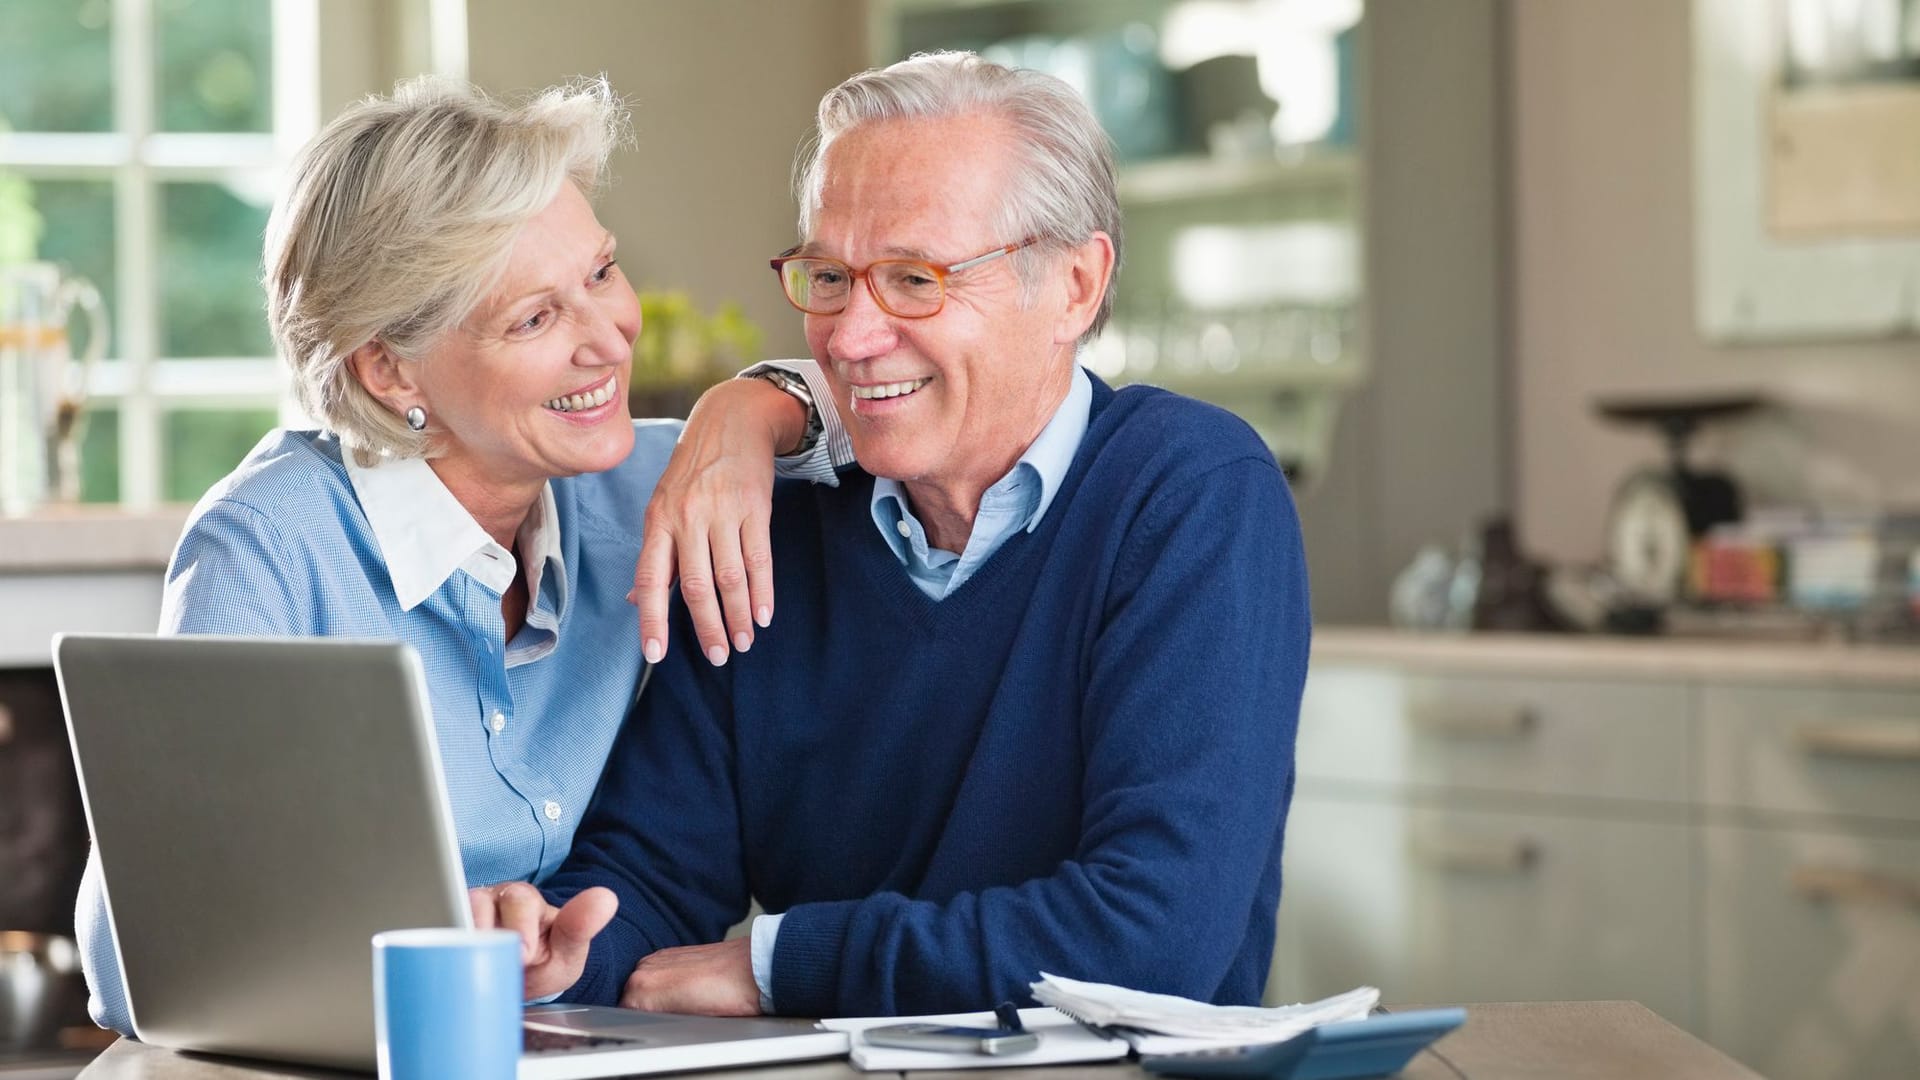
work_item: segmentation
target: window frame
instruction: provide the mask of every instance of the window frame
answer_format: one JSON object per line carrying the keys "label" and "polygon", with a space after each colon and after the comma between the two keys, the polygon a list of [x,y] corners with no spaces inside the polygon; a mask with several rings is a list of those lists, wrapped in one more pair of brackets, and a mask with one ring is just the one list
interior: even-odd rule
{"label": "window frame", "polygon": [[271,131],[267,133],[171,133],[154,131],[158,102],[154,60],[157,43],[151,0],[112,0],[109,31],[114,129],[101,133],[15,132],[0,134],[0,167],[31,181],[105,181],[113,187],[116,311],[110,312],[113,330],[110,346],[88,389],[90,409],[113,408],[119,413],[119,504],[133,509],[161,503],[165,476],[164,414],[184,409],[273,409],[283,424],[302,420],[285,367],[276,356],[168,358],[161,356],[158,318],[161,184],[259,177],[277,189],[293,153],[317,131],[320,93],[320,0],[271,0]]}

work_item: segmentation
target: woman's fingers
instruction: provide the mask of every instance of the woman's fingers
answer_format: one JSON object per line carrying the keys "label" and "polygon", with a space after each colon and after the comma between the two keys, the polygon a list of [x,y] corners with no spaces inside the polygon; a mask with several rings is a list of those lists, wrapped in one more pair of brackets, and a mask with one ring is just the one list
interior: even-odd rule
{"label": "woman's fingers", "polygon": [[744,554],[742,523],[737,520],[730,522],[717,521],[710,527],[709,544],[713,574],[728,641],[735,651],[744,653],[750,649],[754,639],[753,602],[750,579]]}
{"label": "woman's fingers", "polygon": [[650,514],[634,576],[634,588],[627,598],[638,605],[643,653],[648,663],[656,663],[664,657],[669,640],[668,613],[675,572],[675,547],[673,533],[664,527],[656,527]]}
{"label": "woman's fingers", "polygon": [[774,609],[774,587],[773,564],[769,535],[770,506],[758,506],[750,509],[738,533],[747,578],[753,625],[764,629],[770,625]]}
{"label": "woman's fingers", "polygon": [[731,650],[745,651],[752,646],[756,629],[771,620],[773,604],[771,555],[766,532],[773,487],[773,455],[780,449],[778,438],[805,411],[788,395],[756,378],[726,382],[709,390],[694,409],[648,507],[644,549],[636,566],[634,600],[639,605],[643,649],[649,660],[657,660],[667,647],[667,617],[672,580],[675,573],[702,652],[714,665],[724,664]]}

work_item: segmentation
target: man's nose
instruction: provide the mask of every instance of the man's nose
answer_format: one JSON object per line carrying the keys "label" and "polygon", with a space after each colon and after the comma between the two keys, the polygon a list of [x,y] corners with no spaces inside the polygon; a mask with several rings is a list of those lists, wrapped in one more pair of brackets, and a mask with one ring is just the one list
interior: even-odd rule
{"label": "man's nose", "polygon": [[880,307],[874,299],[870,283],[865,277],[855,281],[844,310],[831,318],[835,320],[828,342],[831,358],[850,361],[870,359],[892,351],[897,343],[892,317]]}

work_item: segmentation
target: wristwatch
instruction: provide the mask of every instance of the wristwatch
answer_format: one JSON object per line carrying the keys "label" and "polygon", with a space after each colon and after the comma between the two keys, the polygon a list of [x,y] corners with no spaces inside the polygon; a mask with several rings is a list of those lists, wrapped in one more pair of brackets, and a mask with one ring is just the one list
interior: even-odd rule
{"label": "wristwatch", "polygon": [[807,420],[804,434],[798,448],[782,457],[793,457],[808,453],[816,447],[824,432],[824,424],[812,392],[804,379],[786,370],[777,368],[769,368],[749,373],[745,376],[766,381],[798,400],[807,409]]}

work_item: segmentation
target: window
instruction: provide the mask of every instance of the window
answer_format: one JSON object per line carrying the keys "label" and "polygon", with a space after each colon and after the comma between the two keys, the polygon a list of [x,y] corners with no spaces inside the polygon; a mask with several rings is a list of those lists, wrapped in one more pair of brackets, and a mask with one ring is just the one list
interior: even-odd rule
{"label": "window", "polygon": [[0,0],[0,175],[10,174],[43,224],[37,255],[97,284],[114,327],[107,357],[93,377],[82,457],[83,499],[136,505],[193,500],[234,465],[268,427],[297,417],[266,328],[259,267],[263,231],[284,163],[315,130],[317,0]]}

